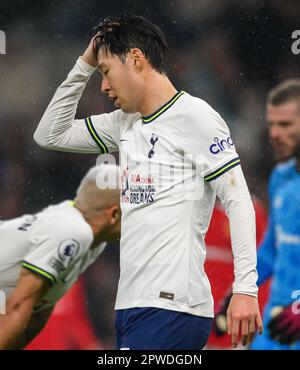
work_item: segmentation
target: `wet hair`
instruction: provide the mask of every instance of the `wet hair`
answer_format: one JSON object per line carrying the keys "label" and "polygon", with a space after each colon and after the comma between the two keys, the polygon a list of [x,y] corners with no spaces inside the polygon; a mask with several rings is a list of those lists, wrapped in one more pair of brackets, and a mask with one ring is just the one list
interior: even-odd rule
{"label": "wet hair", "polygon": [[109,52],[118,56],[124,64],[126,55],[132,48],[137,48],[141,50],[152,67],[158,72],[162,74],[166,74],[166,57],[168,48],[165,36],[161,30],[154,24],[152,22],[141,16],[128,14],[124,14],[118,17],[108,17],[101,21],[99,25],[94,28],[95,33],[99,33],[94,40],[93,49],[95,57],[97,57],[100,48],[104,46],[106,53]]}
{"label": "wet hair", "polygon": [[270,90],[267,97],[267,103],[274,105],[274,106],[282,104],[291,101],[299,101],[300,103],[300,79],[295,78],[293,79],[288,79],[279,84]]}

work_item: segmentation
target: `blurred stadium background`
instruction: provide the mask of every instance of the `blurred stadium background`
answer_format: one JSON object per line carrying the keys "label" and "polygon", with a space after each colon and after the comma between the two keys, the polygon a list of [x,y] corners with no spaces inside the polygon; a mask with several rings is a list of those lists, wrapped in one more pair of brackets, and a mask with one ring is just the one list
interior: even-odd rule
{"label": "blurred stadium background", "polygon": [[[0,218],[6,219],[33,212],[49,204],[73,197],[77,186],[82,176],[89,167],[95,164],[96,156],[55,153],[42,150],[33,142],[33,133],[54,92],[88,44],[93,26],[103,17],[129,12],[146,16],[159,25],[166,34],[170,48],[168,69],[170,77],[178,88],[203,98],[222,114],[229,126],[241,157],[244,170],[251,192],[266,204],[266,184],[273,160],[264,119],[264,108],[265,96],[268,89],[285,78],[299,76],[299,57],[291,52],[291,33],[299,27],[300,2],[295,0],[276,1],[252,0],[148,0],[139,1],[75,0],[10,1],[0,0],[0,29],[5,31],[7,40],[7,55],[0,55]],[[118,278],[118,246],[114,245],[106,251],[84,276],[85,298],[86,308],[102,348],[114,348],[113,308]],[[100,92],[100,77],[95,73],[79,105],[78,117],[110,111],[113,107]],[[69,344],[69,348],[76,348],[75,344]]]}

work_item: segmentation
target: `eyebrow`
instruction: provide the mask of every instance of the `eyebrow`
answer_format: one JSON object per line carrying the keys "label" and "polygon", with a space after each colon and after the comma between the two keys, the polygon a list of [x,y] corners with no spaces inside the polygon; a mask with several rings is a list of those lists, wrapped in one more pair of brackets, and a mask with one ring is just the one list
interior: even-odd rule
{"label": "eyebrow", "polygon": [[102,62],[101,64],[100,62],[100,66],[99,64],[98,69],[101,71],[99,72],[103,72],[103,68],[107,67],[107,65],[106,64]]}

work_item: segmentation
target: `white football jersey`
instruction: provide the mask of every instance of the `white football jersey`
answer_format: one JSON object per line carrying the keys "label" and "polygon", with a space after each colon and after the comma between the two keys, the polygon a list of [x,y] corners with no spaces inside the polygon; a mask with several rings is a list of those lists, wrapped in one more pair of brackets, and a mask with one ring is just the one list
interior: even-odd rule
{"label": "white football jersey", "polygon": [[51,286],[40,302],[35,308],[35,312],[51,307],[60,299],[73,284],[81,273],[105,250],[106,242],[90,250],[93,239],[93,231],[82,215],[73,205],[73,201],[65,201],[59,204],[50,206],[41,212],[33,215],[28,215],[2,222],[0,226],[1,253],[0,268],[0,289],[8,296],[17,285],[20,276],[21,266],[49,281]]}
{"label": "white football jersey", "polygon": [[86,119],[86,126],[102,154],[120,150],[121,157],[122,189],[121,199],[122,215],[122,231],[120,251],[121,269],[116,305],[116,309],[153,306],[168,309],[182,311],[202,316],[213,317],[213,304],[210,285],[204,270],[206,254],[204,238],[208,228],[215,200],[215,194],[208,183],[240,163],[227,126],[219,114],[203,101],[184,92],[178,92],[169,102],[151,116],[142,117],[138,114],[126,114],[119,110],[107,115],[93,116]]}
{"label": "white football jersey", "polygon": [[75,119],[76,109],[87,82],[96,69],[79,58],[67,78],[57,90],[42,118],[34,136],[39,145],[49,149],[85,153],[110,153],[119,151],[121,156],[122,189],[121,193],[122,225],[120,252],[120,265],[121,271],[115,308],[120,309],[139,307],[155,307],[189,313],[200,316],[213,317],[213,301],[209,282],[204,269],[206,251],[204,238],[209,224],[217,191],[228,209],[230,216],[232,244],[235,264],[235,280],[232,291],[257,296],[256,246],[255,241],[255,220],[253,207],[245,179],[239,166],[240,162],[227,126],[219,114],[203,100],[180,91],[163,106],[148,117],[142,117],[139,113],[127,114],[119,110],[82,119]]}

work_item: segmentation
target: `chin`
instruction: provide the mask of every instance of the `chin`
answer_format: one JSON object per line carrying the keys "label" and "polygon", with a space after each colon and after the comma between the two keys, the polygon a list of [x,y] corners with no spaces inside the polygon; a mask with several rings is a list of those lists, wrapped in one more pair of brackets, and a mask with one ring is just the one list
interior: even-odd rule
{"label": "chin", "polygon": [[131,107],[129,107],[124,104],[119,108],[125,113],[129,113],[132,114],[137,113],[137,110]]}
{"label": "chin", "polygon": [[277,154],[277,158],[278,162],[285,162],[294,156],[292,155],[287,155],[281,154]]}
{"label": "chin", "polygon": [[122,106],[121,109],[124,113],[131,114],[133,114],[137,112],[137,111],[128,107],[124,106]]}

